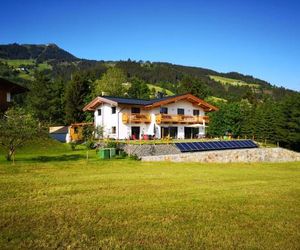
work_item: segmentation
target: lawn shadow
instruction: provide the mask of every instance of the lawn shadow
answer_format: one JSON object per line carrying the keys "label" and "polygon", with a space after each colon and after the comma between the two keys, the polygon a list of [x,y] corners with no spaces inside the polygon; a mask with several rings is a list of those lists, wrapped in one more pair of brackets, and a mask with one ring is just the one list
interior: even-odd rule
{"label": "lawn shadow", "polygon": [[31,158],[27,160],[33,161],[44,162],[53,162],[68,161],[72,161],[79,160],[85,158],[85,156],[76,154],[64,154],[62,155],[44,156],[40,156]]}

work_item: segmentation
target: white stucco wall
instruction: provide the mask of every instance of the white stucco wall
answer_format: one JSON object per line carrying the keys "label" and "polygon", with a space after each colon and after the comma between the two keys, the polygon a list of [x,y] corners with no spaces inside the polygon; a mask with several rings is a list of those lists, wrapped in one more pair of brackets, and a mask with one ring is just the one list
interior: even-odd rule
{"label": "white stucco wall", "polygon": [[[177,102],[162,106],[163,107],[167,107],[168,109],[168,114],[177,114],[177,109],[179,108],[183,108],[185,111],[185,115],[193,115],[193,110],[196,109],[200,111],[199,114],[201,116],[205,115],[203,109],[199,107],[199,108],[195,106],[191,103],[187,101],[179,101]],[[159,114],[159,110],[158,108],[158,112]]]}
{"label": "white stucco wall", "polygon": [[[149,110],[143,110],[141,107],[141,113],[151,114],[151,124],[146,124],[140,123],[124,124],[122,121],[122,113],[131,113],[131,108],[124,108],[121,106],[116,106],[116,113],[112,115],[112,105],[108,104],[103,104],[96,108],[94,115],[95,126],[102,126],[104,130],[104,137],[108,137],[118,139],[128,139],[131,135],[131,127],[135,126],[140,127],[140,136],[143,134],[154,135],[154,125],[156,128],[155,138],[161,138],[161,127],[178,127],[178,138],[183,139],[184,137],[184,127],[188,127],[191,125],[177,124],[162,124],[158,125],[155,121],[156,119],[155,115],[160,113],[160,107]],[[193,115],[193,110],[195,109],[199,110],[199,115],[201,116],[205,115],[203,109],[195,106],[191,103],[187,101],[180,101],[162,106],[168,108],[168,114],[173,115],[177,115],[177,109],[180,108],[184,109],[184,115]],[[205,133],[204,127],[199,129],[199,134],[204,135]],[[112,127],[116,127],[116,133],[112,133]],[[101,109],[101,116],[98,116],[98,109]]]}
{"label": "white stucco wall", "polygon": [[[117,130],[116,133],[112,133],[112,127],[117,127],[118,115],[117,117],[118,111],[118,107],[116,107],[116,113],[114,114],[112,114],[112,107],[114,106],[107,104],[102,104],[95,110],[94,115],[95,126],[102,126],[103,128],[103,133],[104,137],[117,138]],[[98,110],[101,109],[101,116],[98,115]]]}

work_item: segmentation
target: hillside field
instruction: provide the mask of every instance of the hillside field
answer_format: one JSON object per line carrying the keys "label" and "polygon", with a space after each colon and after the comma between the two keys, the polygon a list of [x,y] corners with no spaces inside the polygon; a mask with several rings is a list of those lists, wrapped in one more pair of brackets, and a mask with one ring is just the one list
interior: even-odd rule
{"label": "hillside field", "polygon": [[[7,65],[14,67],[12,68],[17,68],[23,65],[28,66],[32,66],[36,65],[36,60],[32,59],[10,59],[12,60],[4,59],[0,59],[0,61],[9,64]],[[51,65],[50,65],[46,62],[42,63],[38,63],[37,66],[38,70],[51,69]]]}
{"label": "hillside field", "polygon": [[71,151],[69,146],[57,142],[40,140],[31,143],[17,154],[16,166],[4,161],[3,152],[0,152],[0,249],[91,248],[116,249],[122,248],[157,249],[167,248],[183,249],[300,249],[300,163],[256,164],[178,164],[165,162],[159,163],[145,163],[128,159],[103,161],[97,159],[94,151],[90,151],[90,160],[85,159],[86,151],[81,147],[75,151]]}
{"label": "hillside field", "polygon": [[222,84],[225,85],[240,86],[246,86],[254,88],[258,88],[259,86],[258,84],[248,83],[241,80],[234,79],[225,77],[210,75],[208,76],[213,80]]}
{"label": "hillside field", "polygon": [[167,89],[151,84],[147,84],[147,85],[150,90],[153,88],[154,88],[156,92],[164,92],[165,90],[165,93],[169,96],[171,96],[175,94],[171,91]]}
{"label": "hillside field", "polygon": [[[0,62],[7,63],[12,69],[17,71],[18,73],[18,77],[31,81],[34,80],[34,70],[41,71],[48,69],[52,69],[51,65],[46,62],[36,64],[36,60],[32,59],[0,59]],[[25,67],[28,71],[28,73],[25,72],[19,69],[21,67]]]}

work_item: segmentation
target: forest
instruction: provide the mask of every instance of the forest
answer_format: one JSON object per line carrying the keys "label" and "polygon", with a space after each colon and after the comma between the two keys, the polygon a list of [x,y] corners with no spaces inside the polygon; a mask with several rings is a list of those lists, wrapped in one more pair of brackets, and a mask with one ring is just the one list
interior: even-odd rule
{"label": "forest", "polygon": [[45,125],[60,125],[92,120],[92,114],[82,112],[83,106],[95,97],[104,93],[108,95],[147,99],[156,97],[160,88],[163,95],[171,94],[191,93],[219,107],[219,111],[210,113],[211,121],[207,130],[208,136],[219,137],[229,133],[236,137],[242,137],[253,138],[272,143],[295,150],[300,151],[300,93],[277,86],[251,76],[234,72],[226,73],[221,73],[208,69],[170,64],[170,63],[128,60],[124,61],[98,61],[79,59],[55,45],[0,45],[0,76],[4,77],[31,89],[27,94],[15,97],[15,105],[23,107]]}

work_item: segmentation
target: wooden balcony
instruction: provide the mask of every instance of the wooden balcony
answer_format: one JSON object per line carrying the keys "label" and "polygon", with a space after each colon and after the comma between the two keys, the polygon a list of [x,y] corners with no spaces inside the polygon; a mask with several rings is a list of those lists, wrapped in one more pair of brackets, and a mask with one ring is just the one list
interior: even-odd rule
{"label": "wooden balcony", "polygon": [[150,114],[140,114],[127,113],[123,113],[122,115],[122,119],[123,123],[127,124],[128,123],[150,123],[151,121],[151,119]]}
{"label": "wooden balcony", "polygon": [[168,123],[191,124],[196,124],[200,123],[202,124],[203,122],[208,123],[209,121],[209,117],[207,116],[202,116],[184,115],[177,115],[161,114],[157,114],[156,117],[156,123],[159,124],[164,123]]}

